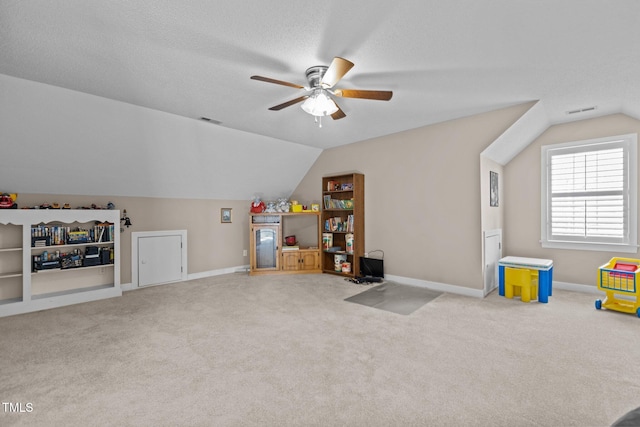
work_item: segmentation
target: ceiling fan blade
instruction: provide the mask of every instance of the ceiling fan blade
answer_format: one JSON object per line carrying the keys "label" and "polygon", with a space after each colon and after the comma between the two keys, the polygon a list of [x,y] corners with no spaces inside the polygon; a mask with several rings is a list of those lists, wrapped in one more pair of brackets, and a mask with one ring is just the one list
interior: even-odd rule
{"label": "ceiling fan blade", "polygon": [[353,63],[343,58],[339,57],[335,57],[326,72],[322,78],[320,85],[325,88],[330,88],[334,86],[354,65]]}
{"label": "ceiling fan blade", "polygon": [[336,96],[350,98],[356,98],[387,101],[392,98],[393,92],[391,91],[362,90],[345,89],[338,89],[332,92]]}
{"label": "ceiling fan blade", "polygon": [[308,98],[310,96],[306,95],[305,95],[300,97],[286,102],[269,108],[269,110],[276,111],[277,111],[290,106],[298,103]]}
{"label": "ceiling fan blade", "polygon": [[279,80],[273,79],[266,77],[255,75],[250,77],[250,79],[266,82],[271,83],[287,86],[299,89],[304,89],[304,87],[303,86],[288,82]]}
{"label": "ceiling fan blade", "polygon": [[346,115],[338,106],[338,110],[332,114],[331,115],[332,119],[334,120],[338,120],[343,118],[347,116]]}

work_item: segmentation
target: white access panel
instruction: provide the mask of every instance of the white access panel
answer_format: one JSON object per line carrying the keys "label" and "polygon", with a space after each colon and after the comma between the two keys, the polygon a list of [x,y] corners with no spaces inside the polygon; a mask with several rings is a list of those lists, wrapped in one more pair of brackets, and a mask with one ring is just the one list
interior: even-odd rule
{"label": "white access panel", "polygon": [[141,287],[185,280],[187,275],[186,268],[186,231],[180,232],[154,232],[140,233],[132,238],[133,247],[132,254],[136,260],[135,265],[137,271],[132,271],[133,280],[137,279],[137,286]]}
{"label": "white access panel", "polygon": [[502,229],[485,231],[484,242],[484,294],[485,296],[498,287],[498,262],[502,257]]}

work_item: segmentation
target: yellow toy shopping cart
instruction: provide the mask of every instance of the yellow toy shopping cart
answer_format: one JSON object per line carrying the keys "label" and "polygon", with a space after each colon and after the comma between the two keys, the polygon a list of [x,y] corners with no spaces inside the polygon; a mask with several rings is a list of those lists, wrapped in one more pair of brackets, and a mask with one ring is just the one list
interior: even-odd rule
{"label": "yellow toy shopping cart", "polygon": [[600,267],[598,273],[598,280],[597,284],[598,288],[606,293],[606,297],[603,301],[599,299],[595,301],[595,306],[598,310],[602,308],[628,313],[634,313],[640,318],[640,304],[638,301],[639,294],[638,283],[638,274],[640,274],[640,260],[628,258],[620,258],[614,257],[606,264]]}

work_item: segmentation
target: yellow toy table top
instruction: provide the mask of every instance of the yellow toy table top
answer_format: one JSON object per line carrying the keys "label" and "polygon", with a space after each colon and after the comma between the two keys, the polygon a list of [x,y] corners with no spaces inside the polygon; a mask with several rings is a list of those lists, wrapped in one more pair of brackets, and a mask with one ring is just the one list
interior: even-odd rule
{"label": "yellow toy table top", "polygon": [[520,257],[512,256],[508,256],[499,260],[499,265],[503,266],[507,266],[523,268],[528,268],[538,270],[550,270],[553,266],[553,261],[548,259],[543,259]]}

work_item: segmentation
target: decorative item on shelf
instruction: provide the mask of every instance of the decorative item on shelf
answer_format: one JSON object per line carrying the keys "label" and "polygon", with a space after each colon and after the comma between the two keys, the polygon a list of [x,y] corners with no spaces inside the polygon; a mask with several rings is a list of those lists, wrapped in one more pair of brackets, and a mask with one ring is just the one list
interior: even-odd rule
{"label": "decorative item on shelf", "polygon": [[17,198],[17,194],[13,193],[14,194],[4,193],[0,196],[0,209],[17,209],[18,207],[17,203],[15,201]]}
{"label": "decorative item on shelf", "polygon": [[95,246],[87,246],[85,250],[83,261],[83,266],[87,267],[88,266],[94,266],[100,264],[100,249]]}
{"label": "decorative item on shelf", "polygon": [[353,233],[349,233],[345,235],[346,247],[346,252],[352,254],[353,254],[354,250],[354,237]]}
{"label": "decorative item on shelf", "polygon": [[285,245],[289,246],[293,246],[297,245],[296,237],[295,235],[285,236]]}
{"label": "decorative item on shelf", "polygon": [[[127,227],[127,228],[133,225],[129,217],[128,217],[126,209],[124,209],[122,218],[119,220],[124,223],[122,225]],[[121,231],[123,231],[123,228],[121,228]]]}
{"label": "decorative item on shelf", "polygon": [[311,210],[314,211],[320,211],[320,205],[317,203],[312,203],[311,206]]}
{"label": "decorative item on shelf", "polygon": [[41,255],[37,255],[32,257],[33,260],[32,271],[35,272],[42,270],[46,270],[57,269],[61,267],[61,263],[60,258],[52,254],[51,257],[46,251]]}
{"label": "decorative item on shelf", "polygon": [[290,206],[291,212],[299,213],[305,210],[305,206],[301,205],[297,200],[292,200]]}
{"label": "decorative item on shelf", "polygon": [[333,234],[331,233],[323,233],[322,236],[322,241],[323,249],[325,250],[329,250],[333,245]]}
{"label": "decorative item on shelf", "polygon": [[277,212],[277,203],[274,201],[270,201],[266,203],[266,207],[265,212],[269,213],[273,213]]}
{"label": "decorative item on shelf", "polygon": [[252,213],[260,213],[264,212],[266,208],[265,204],[261,199],[259,196],[255,196],[251,204],[250,211]]}
{"label": "decorative item on shelf", "polygon": [[289,212],[290,210],[291,203],[289,202],[287,198],[279,198],[278,200],[277,207],[277,211],[282,213]]}
{"label": "decorative item on shelf", "polygon": [[351,273],[351,263],[346,261],[342,263],[342,273]]}
{"label": "decorative item on shelf", "polygon": [[74,253],[66,254],[61,257],[60,262],[60,268],[63,269],[75,268],[82,267],[83,261],[82,257],[76,250]]}

